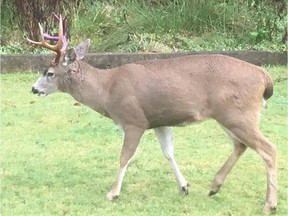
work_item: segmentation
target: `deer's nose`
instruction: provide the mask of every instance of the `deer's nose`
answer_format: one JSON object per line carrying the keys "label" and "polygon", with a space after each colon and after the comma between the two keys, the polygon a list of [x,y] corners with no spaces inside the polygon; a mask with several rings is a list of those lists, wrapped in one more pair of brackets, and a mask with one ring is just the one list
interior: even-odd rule
{"label": "deer's nose", "polygon": [[36,88],[32,87],[32,93],[34,94],[38,94],[39,92]]}

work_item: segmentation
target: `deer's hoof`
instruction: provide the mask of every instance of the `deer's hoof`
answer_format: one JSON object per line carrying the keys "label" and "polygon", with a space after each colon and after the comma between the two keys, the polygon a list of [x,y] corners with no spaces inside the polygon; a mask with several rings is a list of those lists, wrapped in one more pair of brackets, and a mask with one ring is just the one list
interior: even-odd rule
{"label": "deer's hoof", "polygon": [[216,194],[217,194],[218,191],[213,191],[211,190],[208,195],[208,196],[212,196]]}
{"label": "deer's hoof", "polygon": [[276,205],[271,205],[270,203],[266,203],[264,207],[263,212],[267,214],[276,214],[276,208],[277,210]]}
{"label": "deer's hoof", "polygon": [[111,193],[113,192],[109,192],[106,197],[108,201],[112,201],[118,199],[119,197],[119,193],[118,195],[116,194]]}
{"label": "deer's hoof", "polygon": [[216,186],[214,189],[213,186],[211,190],[208,195],[208,196],[212,196],[216,194],[217,194],[220,189],[221,185]]}
{"label": "deer's hoof", "polygon": [[180,192],[184,195],[188,195],[189,193],[188,188],[189,184],[188,184],[184,186],[183,185],[180,189]]}

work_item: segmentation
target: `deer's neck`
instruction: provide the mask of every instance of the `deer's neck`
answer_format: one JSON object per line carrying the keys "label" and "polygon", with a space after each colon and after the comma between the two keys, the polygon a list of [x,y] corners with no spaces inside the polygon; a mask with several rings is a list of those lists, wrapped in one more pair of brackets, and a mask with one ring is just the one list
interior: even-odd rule
{"label": "deer's neck", "polygon": [[105,103],[107,96],[107,84],[109,80],[109,75],[110,77],[109,71],[104,71],[93,67],[83,62],[78,61],[71,69],[68,79],[69,79],[66,86],[66,92],[70,94],[73,98],[81,103],[90,107],[103,115],[108,116],[108,114],[105,109]]}

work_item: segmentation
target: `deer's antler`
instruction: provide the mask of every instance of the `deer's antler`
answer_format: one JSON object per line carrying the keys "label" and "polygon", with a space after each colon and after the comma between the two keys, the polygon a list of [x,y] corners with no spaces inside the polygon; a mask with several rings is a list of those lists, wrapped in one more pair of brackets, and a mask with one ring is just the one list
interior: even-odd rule
{"label": "deer's antler", "polygon": [[[68,45],[67,40],[63,33],[63,21],[61,15],[59,15],[59,18],[55,13],[53,14],[59,21],[59,36],[51,36],[46,33],[43,32],[43,29],[40,23],[38,23],[42,39],[40,42],[34,41],[28,38],[26,38],[27,41],[34,44],[39,45],[43,47],[53,51],[56,53],[56,57],[54,59],[52,63],[57,64],[58,64],[59,61],[62,53],[66,50],[67,46]],[[57,43],[54,45],[52,45],[46,42],[45,39],[52,40],[57,40]]]}

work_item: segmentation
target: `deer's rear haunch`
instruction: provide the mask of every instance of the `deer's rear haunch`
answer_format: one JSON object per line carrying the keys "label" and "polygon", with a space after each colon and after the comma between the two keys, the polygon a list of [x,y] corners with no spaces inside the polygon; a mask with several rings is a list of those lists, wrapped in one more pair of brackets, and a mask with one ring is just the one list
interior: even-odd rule
{"label": "deer's rear haunch", "polygon": [[60,34],[57,44],[65,44],[61,46],[54,47],[48,46],[44,39],[51,39],[51,36],[44,35],[42,42],[33,42],[46,47],[57,53],[49,67],[33,86],[33,93],[43,96],[59,91],[68,93],[78,101],[111,119],[124,130],[124,142],[120,157],[120,168],[111,190],[107,195],[108,200],[112,200],[120,195],[121,186],[128,164],[134,153],[145,130],[154,129],[165,156],[169,161],[173,169],[180,189],[184,194],[188,194],[187,182],[180,171],[174,158],[172,136],[169,127],[195,122],[199,122],[209,119],[214,119],[221,125],[233,142],[234,146],[233,152],[215,176],[209,196],[216,194],[236,162],[245,151],[248,146],[257,152],[265,162],[267,178],[267,188],[266,203],[264,207],[264,212],[270,212],[276,208],[277,200],[276,153],[276,147],[261,134],[259,127],[259,116],[263,101],[271,97],[273,93],[273,83],[267,72],[259,67],[237,59],[221,55],[199,55],[187,56],[164,60],[153,60],[134,63],[111,69],[101,70],[93,67],[82,61],[88,49],[90,41],[86,40],[76,47],[66,50],[65,36],[63,36],[62,22],[60,16]]}

